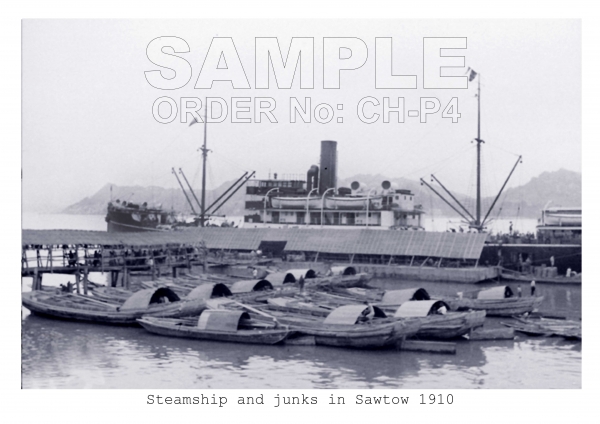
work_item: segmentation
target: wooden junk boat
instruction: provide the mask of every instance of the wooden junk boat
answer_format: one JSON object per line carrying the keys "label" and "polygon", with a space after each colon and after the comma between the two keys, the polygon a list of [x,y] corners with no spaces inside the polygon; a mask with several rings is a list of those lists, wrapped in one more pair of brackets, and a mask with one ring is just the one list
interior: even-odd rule
{"label": "wooden junk boat", "polygon": [[197,315],[207,308],[204,299],[182,301],[177,294],[170,289],[165,287],[154,289],[145,289],[134,293],[121,305],[99,301],[91,297],[67,293],[57,294],[39,290],[26,293],[22,293],[22,304],[33,313],[54,318],[72,320],[119,325],[135,325],[137,319],[145,315],[165,317],[180,317]]}
{"label": "wooden junk boat", "polygon": [[416,337],[421,338],[450,339],[462,336],[470,332],[474,329],[483,326],[486,315],[486,311],[478,311],[456,312],[449,311],[449,307],[444,301],[438,300],[424,300],[420,301],[411,301],[403,303],[395,312],[393,316],[396,318],[416,318],[420,320],[421,325]]}
{"label": "wooden junk boat", "polygon": [[[273,292],[273,285],[268,281],[263,279],[261,280],[252,280],[238,281],[232,284],[228,285],[221,283],[199,281],[199,282],[192,285],[183,285],[177,282],[164,284],[151,281],[141,283],[142,287],[150,289],[155,289],[161,286],[166,286],[186,301],[224,297],[229,297],[240,300],[253,300],[254,298],[266,296]],[[116,303],[123,303],[125,298],[131,296],[132,292],[118,288],[101,288],[94,290],[94,296],[104,301]]]}
{"label": "wooden junk boat", "polygon": [[486,315],[486,311],[468,311],[462,312],[450,311],[449,305],[441,300],[432,300],[426,290],[422,288],[407,289],[386,291],[382,294],[376,290],[350,289],[344,289],[337,292],[348,297],[315,294],[313,298],[323,300],[310,303],[306,302],[301,299],[289,298],[278,298],[268,299],[268,309],[273,310],[319,316],[327,316],[335,305],[363,303],[365,301],[374,303],[390,317],[398,319],[413,318],[422,323],[416,337],[421,338],[450,339],[470,333],[473,329],[483,326]]}
{"label": "wooden junk boat", "polygon": [[540,306],[543,300],[543,296],[521,297],[515,297],[512,290],[509,286],[498,286],[477,292],[474,298],[466,298],[444,299],[450,306],[452,310],[465,310],[469,309],[478,310],[485,310],[488,316],[512,316],[532,312]]}
{"label": "wooden junk boat", "polygon": [[420,326],[419,320],[392,320],[386,319],[386,314],[380,309],[374,306],[375,318],[368,320],[364,320],[365,313],[369,308],[365,305],[346,305],[335,309],[324,319],[320,318],[268,311],[276,317],[279,322],[290,326],[290,329],[297,331],[298,335],[312,336],[316,345],[368,349],[377,349],[395,347],[406,338],[416,334]]}
{"label": "wooden junk boat", "polygon": [[538,283],[563,284],[581,284],[582,280],[582,276],[581,273],[570,277],[563,276],[547,277],[543,277],[537,276],[530,274],[521,273],[514,271],[506,269],[501,269],[501,278],[504,280],[514,281],[517,282],[528,283],[534,280]]}
{"label": "wooden junk boat", "polygon": [[227,342],[264,344],[276,344],[284,341],[290,333],[289,328],[252,320],[248,312],[228,310],[205,310],[198,318],[185,318],[175,319],[144,316],[137,321],[148,331],[159,335]]}
{"label": "wooden junk boat", "polygon": [[[197,285],[192,289],[187,288],[184,290],[180,290],[179,286],[175,284],[166,284],[162,285],[158,283],[151,282],[151,284],[142,284],[142,286],[152,290],[162,286],[167,287],[173,291],[184,300],[207,299],[217,297],[221,297],[232,296],[232,293],[228,286],[222,283],[202,283]],[[125,302],[133,293],[132,291],[120,288],[108,287],[95,288],[92,292],[95,298],[107,302],[121,304]]]}
{"label": "wooden junk boat", "polygon": [[315,286],[325,286],[330,285],[336,287],[366,287],[367,282],[373,277],[369,274],[365,273],[357,273],[355,267],[345,266],[331,267],[330,275],[323,276],[318,274],[313,269],[291,269],[281,272],[271,273],[266,277],[274,286],[297,283],[301,276],[305,281],[306,287]]}

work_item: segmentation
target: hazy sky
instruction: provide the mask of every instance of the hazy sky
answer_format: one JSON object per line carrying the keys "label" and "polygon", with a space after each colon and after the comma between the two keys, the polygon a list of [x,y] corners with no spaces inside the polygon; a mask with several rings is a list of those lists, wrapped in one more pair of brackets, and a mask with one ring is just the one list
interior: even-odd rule
{"label": "hazy sky", "polygon": [[[452,189],[465,193],[473,190],[475,158],[473,143],[477,128],[475,83],[465,90],[423,90],[423,37],[468,37],[468,48],[461,51],[467,65],[475,69],[482,77],[482,120],[484,195],[491,195],[499,188],[519,153],[524,159],[510,185],[522,184],[543,172],[563,168],[581,172],[581,30],[580,21],[526,20],[496,21],[355,21],[77,21],[27,20],[23,22],[23,206],[41,202],[53,206],[65,206],[95,192],[104,184],[178,186],[170,167],[182,167],[195,187],[200,187],[200,177],[202,125],[160,124],[151,115],[155,99],[166,95],[178,100],[182,97],[273,97],[277,102],[275,113],[279,123],[233,123],[229,120],[208,125],[209,160],[208,187],[239,177],[244,170],[256,170],[259,177],[266,177],[270,171],[282,174],[304,174],[311,164],[318,163],[320,139],[338,140],[338,177],[345,178],[361,172],[417,179],[434,171]],[[285,53],[292,37],[315,37],[315,89],[300,90],[296,79],[291,90],[255,89],[255,37],[277,37]],[[438,97],[443,105],[458,96],[461,116],[457,124],[441,117],[441,112],[421,124],[417,118],[406,118],[406,123],[362,123],[356,115],[356,107],[362,97],[405,97],[406,110],[418,109],[420,97]],[[159,36],[177,36],[187,41],[191,52],[179,54],[192,65],[192,79],[183,89],[160,91],[147,82],[143,72],[161,69],[149,61],[145,51],[149,42]],[[229,82],[215,82],[212,89],[193,89],[211,42],[213,37],[232,37],[252,89],[234,90]],[[368,45],[368,60],[360,69],[342,72],[340,90],[323,89],[323,37],[359,37]],[[414,90],[375,90],[375,37],[393,37],[393,74],[417,74],[419,87]],[[345,105],[336,115],[343,117],[344,123],[289,123],[289,97],[312,97],[312,104]],[[455,71],[460,76],[467,68]]]}

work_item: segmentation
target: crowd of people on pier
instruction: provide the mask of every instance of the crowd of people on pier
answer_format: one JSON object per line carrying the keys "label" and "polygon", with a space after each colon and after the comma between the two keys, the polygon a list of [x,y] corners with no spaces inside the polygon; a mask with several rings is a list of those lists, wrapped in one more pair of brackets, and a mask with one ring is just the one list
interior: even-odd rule
{"label": "crowd of people on pier", "polygon": [[[120,249],[115,248],[107,249],[92,248],[85,245],[80,247],[64,245],[59,247],[61,254],[56,254],[56,248],[41,246],[30,246],[28,250],[35,250],[37,267],[64,266],[69,267],[86,266],[91,267],[112,266],[131,266],[158,265],[173,262],[182,262],[188,260],[199,260],[204,257],[207,249],[203,246],[188,246],[148,249],[127,247]],[[23,266],[27,266],[28,258],[23,256]]]}

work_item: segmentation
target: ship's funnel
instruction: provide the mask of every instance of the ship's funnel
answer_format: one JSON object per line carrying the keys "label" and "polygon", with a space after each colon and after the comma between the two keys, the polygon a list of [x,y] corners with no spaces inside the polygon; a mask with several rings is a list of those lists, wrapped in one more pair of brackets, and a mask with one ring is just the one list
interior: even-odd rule
{"label": "ship's funnel", "polygon": [[323,194],[328,188],[337,188],[337,141],[323,140],[321,143],[320,173],[318,184],[320,194]]}

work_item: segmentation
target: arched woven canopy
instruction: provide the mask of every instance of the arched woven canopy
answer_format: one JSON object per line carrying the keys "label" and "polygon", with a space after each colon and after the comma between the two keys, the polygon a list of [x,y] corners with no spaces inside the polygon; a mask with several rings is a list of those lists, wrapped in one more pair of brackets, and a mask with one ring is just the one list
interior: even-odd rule
{"label": "arched woven canopy", "polygon": [[247,293],[255,291],[272,290],[274,286],[267,280],[264,279],[260,280],[246,280],[235,282],[230,288],[232,294]]}
{"label": "arched woven canopy", "polygon": [[417,301],[430,300],[430,296],[426,290],[422,288],[409,288],[411,289],[394,290],[386,291],[383,296],[381,303],[383,304],[396,305],[400,305],[406,302],[411,301]]}
{"label": "arched woven canopy", "polygon": [[197,327],[200,329],[205,330],[228,332],[237,332],[239,328],[241,321],[245,319],[251,319],[248,313],[244,311],[214,310],[204,310],[199,318]]}
{"label": "arched woven canopy", "polygon": [[499,286],[480,291],[477,295],[477,299],[502,299],[512,297],[513,293],[512,289],[508,286]]}
{"label": "arched woven canopy", "polygon": [[221,283],[206,283],[200,285],[192,290],[186,297],[186,300],[199,299],[209,299],[214,297],[218,297],[231,296],[232,292],[225,284]]}
{"label": "arched woven canopy", "polygon": [[331,267],[331,272],[332,270],[333,275],[340,276],[356,275],[356,273],[357,273],[355,268],[351,266],[333,266],[335,267]]}
{"label": "arched woven canopy", "polygon": [[155,303],[160,303],[160,299],[167,298],[169,302],[179,301],[180,299],[178,295],[174,291],[167,287],[160,287],[156,288],[153,288],[141,290],[136,292],[129,297],[121,307],[120,310],[123,311],[148,308],[149,305]]}
{"label": "arched woven canopy", "polygon": [[297,281],[301,276],[306,279],[316,278],[316,273],[314,270],[310,269],[291,269],[286,272],[292,274],[295,278]]}
{"label": "arched woven canopy", "polygon": [[434,314],[443,306],[448,310],[450,309],[448,305],[444,302],[440,300],[423,300],[421,301],[411,301],[403,303],[395,312],[394,317],[400,318],[417,317],[423,317]]}
{"label": "arched woven canopy", "polygon": [[294,283],[297,281],[295,276],[291,273],[287,272],[286,273],[282,272],[278,273],[273,273],[268,275],[268,281],[274,286],[279,286],[290,283]]}
{"label": "arched woven canopy", "polygon": [[[331,312],[324,321],[324,324],[333,325],[354,325],[363,316],[363,312],[369,307],[363,304],[364,305],[347,305],[339,307]],[[378,307],[374,307],[375,317],[385,318],[386,314]]]}

